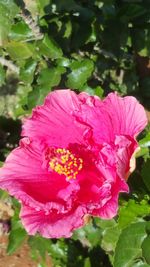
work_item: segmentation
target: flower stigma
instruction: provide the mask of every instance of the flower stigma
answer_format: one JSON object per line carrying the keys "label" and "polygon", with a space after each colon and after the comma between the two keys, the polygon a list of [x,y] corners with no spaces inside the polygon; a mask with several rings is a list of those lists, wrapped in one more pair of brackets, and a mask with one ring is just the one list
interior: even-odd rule
{"label": "flower stigma", "polygon": [[49,165],[51,169],[61,175],[63,175],[62,174],[66,176],[68,180],[72,179],[76,179],[76,177],[80,170],[82,169],[83,165],[83,161],[81,158],[77,157],[68,150],[63,148],[56,148],[58,149],[54,149],[52,155],[51,153],[51,158],[49,162]]}

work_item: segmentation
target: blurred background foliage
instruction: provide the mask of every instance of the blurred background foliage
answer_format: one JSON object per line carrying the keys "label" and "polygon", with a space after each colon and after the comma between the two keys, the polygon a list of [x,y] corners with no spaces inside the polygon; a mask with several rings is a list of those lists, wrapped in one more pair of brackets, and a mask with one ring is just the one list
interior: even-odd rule
{"label": "blurred background foliage", "polygon": [[[144,105],[146,109],[150,109],[150,0],[107,0],[103,1],[95,0],[23,0],[0,0],[0,160],[2,165],[7,155],[18,143],[21,126],[21,119],[30,114],[33,107],[42,103],[48,92],[57,88],[70,88],[79,92],[83,91],[103,97],[111,91],[117,91],[122,95],[133,95]],[[46,267],[46,255],[50,255],[55,267],[139,267],[150,267],[150,156],[149,152],[150,142],[150,129],[149,125],[139,139],[141,150],[137,156],[137,166],[136,170],[129,179],[129,183],[131,190],[129,195],[120,195],[120,207],[118,215],[114,220],[106,221],[94,218],[83,228],[75,232],[71,239],[47,240],[39,236],[29,237],[23,229],[18,216],[20,207],[17,201],[9,197],[6,192],[0,192],[0,202],[11,203],[12,211],[9,239],[8,254],[12,254],[26,239],[29,244],[33,259],[41,264],[36,266]]]}

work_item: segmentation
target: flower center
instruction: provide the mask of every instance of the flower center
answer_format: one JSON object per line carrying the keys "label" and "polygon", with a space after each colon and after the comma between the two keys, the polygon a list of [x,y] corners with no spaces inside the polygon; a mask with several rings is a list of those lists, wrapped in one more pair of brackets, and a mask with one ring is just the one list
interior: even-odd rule
{"label": "flower center", "polygon": [[50,168],[56,172],[61,175],[62,174],[66,176],[68,180],[72,179],[76,179],[76,177],[80,170],[82,169],[83,165],[83,161],[81,158],[77,157],[68,150],[67,149],[57,148],[59,149],[54,149],[51,154],[50,160],[49,162]]}

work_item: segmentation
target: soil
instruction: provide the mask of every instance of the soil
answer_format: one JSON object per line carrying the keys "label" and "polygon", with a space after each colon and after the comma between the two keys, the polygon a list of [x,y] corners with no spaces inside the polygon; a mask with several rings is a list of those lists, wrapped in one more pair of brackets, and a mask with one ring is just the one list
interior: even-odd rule
{"label": "soil", "polygon": [[[7,248],[9,235],[10,225],[10,220],[11,218],[14,214],[11,203],[10,198],[4,200],[0,199],[0,267],[38,267],[40,262],[36,262],[32,260],[30,253],[30,249],[26,241],[21,246],[16,252],[11,255],[7,255]],[[48,267],[52,267],[52,265],[51,260],[49,256],[47,256],[46,261],[46,266]]]}
{"label": "soil", "polygon": [[8,256],[6,252],[8,241],[8,235],[5,234],[0,237],[0,267],[37,267],[37,263],[32,260],[30,256],[30,253],[28,245],[26,243],[17,250],[17,252],[12,255]]}
{"label": "soil", "polygon": [[[0,236],[0,267],[37,267],[41,265],[37,265],[41,262],[36,262],[32,260],[30,253],[30,249],[26,242],[14,253],[12,255],[8,255],[6,251],[7,250],[8,238],[8,234],[2,234],[4,235]],[[47,257],[46,262],[46,266],[48,267],[52,267],[52,265],[50,257]]]}

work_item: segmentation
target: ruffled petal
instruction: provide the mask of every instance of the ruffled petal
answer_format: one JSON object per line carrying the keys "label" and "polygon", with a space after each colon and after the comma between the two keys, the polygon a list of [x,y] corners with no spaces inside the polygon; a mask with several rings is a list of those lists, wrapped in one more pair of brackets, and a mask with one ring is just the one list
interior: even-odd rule
{"label": "ruffled petal", "polygon": [[113,142],[116,135],[130,135],[131,137],[135,137],[143,130],[147,123],[147,119],[146,114],[144,109],[136,99],[136,98],[129,96],[123,98],[119,96],[115,93],[111,93],[102,101],[96,97],[89,96],[83,93],[79,96],[82,102],[81,109],[77,111],[74,111],[74,116],[75,114],[77,120],[81,122],[91,126],[94,134],[94,138],[97,143],[109,142]]}
{"label": "ruffled petal", "polygon": [[128,186],[125,181],[124,181],[119,178],[118,178],[116,182],[117,183],[112,184],[111,193],[110,192],[110,197],[106,203],[100,208],[98,209],[94,209],[91,214],[91,215],[100,217],[101,218],[106,219],[110,219],[117,215],[118,207],[118,201],[119,193],[122,192],[126,192],[126,194],[129,190]]}
{"label": "ruffled petal", "polygon": [[81,174],[80,174],[77,176],[78,182],[80,186],[80,190],[77,193],[77,201],[81,204],[85,204],[83,205],[89,206],[89,204],[93,203],[92,205],[99,203],[100,200],[102,196],[102,192],[103,180],[104,180],[102,176],[100,176],[100,174],[96,168],[97,167],[93,168],[92,169],[90,165],[88,170],[86,170],[86,168],[82,170]]}
{"label": "ruffled petal", "polygon": [[80,206],[72,209],[69,213],[65,214],[57,213],[57,211],[53,210],[49,213],[45,213],[42,211],[37,211],[27,206],[23,206],[21,210],[20,216],[23,224],[25,228],[30,235],[34,235],[37,233],[41,234],[43,237],[48,238],[52,238],[69,237],[72,235],[72,231],[82,226],[83,226],[84,222],[84,218],[83,218],[86,212],[86,210],[84,207]]}
{"label": "ruffled petal", "polygon": [[49,146],[66,147],[70,143],[83,143],[84,137],[84,133],[87,133],[88,129],[91,129],[88,126],[77,122],[72,114],[74,110],[80,110],[80,102],[77,95],[73,91],[67,90],[57,90],[50,93],[46,98],[44,105],[36,107],[33,111],[31,118],[26,119],[23,126],[22,136],[27,136],[33,139],[37,139],[46,142]]}
{"label": "ruffled petal", "polygon": [[[67,181],[63,175],[61,176],[54,172],[50,172],[46,169],[42,168],[42,147],[39,143],[31,141],[27,138],[21,139],[20,145],[17,149],[13,150],[7,158],[3,168],[0,169],[0,187],[5,190],[8,190],[10,194],[14,196],[18,199],[25,204],[38,209],[50,210],[53,207],[58,210],[62,210],[69,209],[72,203],[75,192],[79,190],[79,186],[77,183],[71,184]],[[63,192],[65,190],[65,198]]]}
{"label": "ruffled petal", "polygon": [[119,96],[115,93],[110,93],[103,102],[104,110],[104,111],[108,110],[109,115],[111,120],[112,120],[112,128],[114,132],[115,135],[129,135],[133,137],[137,136],[145,127],[147,123],[147,118],[146,113],[143,106],[136,100],[136,98],[129,96],[125,97],[121,97]]}

